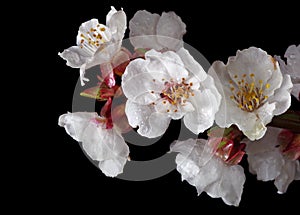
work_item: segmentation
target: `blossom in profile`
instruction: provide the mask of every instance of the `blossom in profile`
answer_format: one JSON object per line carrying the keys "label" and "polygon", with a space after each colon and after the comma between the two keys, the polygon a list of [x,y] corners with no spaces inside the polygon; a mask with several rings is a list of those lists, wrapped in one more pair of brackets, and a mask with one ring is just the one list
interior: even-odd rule
{"label": "blossom in profile", "polygon": [[[178,172],[181,174],[182,180],[186,180],[190,184],[196,187],[199,196],[203,191],[213,198],[221,198],[228,205],[238,206],[241,200],[245,178],[244,169],[239,165],[235,164],[231,164],[224,162],[227,159],[224,153],[223,154],[221,149],[218,153],[212,154],[215,151],[214,146],[216,142],[216,139],[212,142],[202,139],[194,140],[196,139],[190,139],[183,141],[176,141],[171,146],[171,152],[178,152],[175,162],[176,162]],[[227,143],[224,144],[217,141],[220,148],[227,149]],[[223,145],[220,147],[219,144]],[[229,140],[229,145],[231,144]],[[213,147],[211,150],[210,147]]]}
{"label": "blossom in profile", "polygon": [[123,172],[124,165],[125,165],[129,155],[129,149],[122,136],[116,127],[112,127],[111,122],[108,118],[98,116],[98,114],[94,112],[77,112],[73,113],[69,113],[60,115],[58,124],[62,127],[64,127],[67,133],[74,139],[79,142],[82,142],[82,148],[91,159],[99,162],[98,165],[101,170],[105,175],[110,177],[114,177]]}
{"label": "blossom in profile", "polygon": [[289,46],[285,53],[284,57],[287,59],[287,63],[286,63],[278,56],[276,56],[276,58],[279,62],[280,67],[283,74],[288,74],[291,76],[292,84],[293,82],[292,94],[299,102],[300,100],[300,45],[296,46],[297,45],[292,45],[290,46]]}
{"label": "blossom in profile", "polygon": [[139,48],[161,50],[172,50],[176,51],[183,46],[182,38],[186,31],[186,25],[182,21],[180,17],[173,12],[163,12],[161,16],[155,13],[151,13],[145,10],[138,10],[129,22],[130,35],[130,40],[132,44],[135,48]]}
{"label": "blossom in profile", "polygon": [[125,71],[122,77],[122,88],[127,100],[125,111],[130,125],[135,128],[139,127],[137,131],[141,135],[150,138],[158,137],[164,133],[168,127],[171,119],[183,119],[187,128],[196,134],[203,132],[208,128],[213,125],[214,119],[220,103],[220,96],[214,84],[214,81],[211,76],[207,75],[199,63],[198,64],[185,48],[181,48],[178,52],[168,51],[161,53],[154,50],[147,51],[145,55],[145,59],[136,59],[130,62]]}
{"label": "blossom in profile", "polygon": [[274,183],[277,189],[279,194],[285,193],[287,191],[288,187],[293,180],[300,180],[300,166],[299,162],[300,154],[300,135],[293,134],[282,129],[273,127],[269,127],[267,132],[265,136],[261,139],[256,141],[245,140],[246,146],[246,152],[248,159],[249,166],[249,170],[252,174],[256,174],[258,180],[266,181],[270,181],[274,180]]}
{"label": "blossom in profile", "polygon": [[290,92],[293,85],[292,84],[290,76],[286,74],[282,75],[280,68],[277,61],[260,48],[252,47],[237,52],[236,56],[229,57],[227,65],[220,61],[215,61],[209,70],[209,74],[214,77],[216,85],[222,96],[220,108],[216,115],[216,122],[218,126],[225,128],[235,125],[251,140],[259,139],[263,137],[267,129],[266,125],[271,122],[273,116],[282,114],[291,106],[291,99]]}
{"label": "blossom in profile", "polygon": [[[126,15],[122,9],[118,11],[112,6],[110,11],[106,17],[106,25],[102,24],[96,19],[92,19],[86,22],[82,23],[79,29],[77,37],[77,45],[64,50],[62,53],[59,53],[59,57],[60,56],[67,61],[67,65],[73,68],[80,68],[80,75],[81,85],[84,85],[84,81],[89,81],[89,79],[85,77],[85,71],[90,68],[97,65],[110,63],[113,57],[121,50],[122,40],[123,39],[127,24],[126,23]],[[111,66],[110,64],[102,66],[104,67]]]}

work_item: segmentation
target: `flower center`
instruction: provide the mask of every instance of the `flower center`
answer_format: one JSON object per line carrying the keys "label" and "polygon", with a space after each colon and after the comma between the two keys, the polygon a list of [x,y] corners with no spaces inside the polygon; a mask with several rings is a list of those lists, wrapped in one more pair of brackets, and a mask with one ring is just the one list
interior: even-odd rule
{"label": "flower center", "polygon": [[102,34],[104,33],[106,29],[104,25],[100,24],[96,24],[98,25],[94,28],[90,28],[90,30],[85,33],[84,32],[80,34],[80,39],[81,37],[80,44],[80,48],[84,48],[90,52],[93,53],[95,53],[102,43],[106,42],[105,41]]}
{"label": "flower center", "polygon": [[175,105],[179,104],[184,105],[184,104],[190,96],[194,96],[193,89],[192,91],[191,86],[193,86],[193,84],[192,82],[188,83],[185,82],[185,78],[182,78],[182,82],[178,83],[176,83],[171,80],[170,82],[165,82],[165,87],[166,85],[165,91],[164,89],[160,95],[160,96],[173,105]]}
{"label": "flower center", "polygon": [[238,75],[235,75],[234,78],[237,79],[237,88],[235,84],[234,86],[232,80],[229,81],[231,86],[230,90],[231,90],[232,94],[230,97],[233,102],[236,103],[239,108],[243,110],[248,112],[252,112],[254,111],[264,104],[268,97],[268,96],[264,94],[264,90],[269,88],[270,84],[268,83],[264,84],[262,80],[259,80],[258,83],[255,81],[255,76],[253,73],[249,75],[251,80],[250,84],[245,81],[247,76],[246,74],[243,74],[242,78],[238,80]]}

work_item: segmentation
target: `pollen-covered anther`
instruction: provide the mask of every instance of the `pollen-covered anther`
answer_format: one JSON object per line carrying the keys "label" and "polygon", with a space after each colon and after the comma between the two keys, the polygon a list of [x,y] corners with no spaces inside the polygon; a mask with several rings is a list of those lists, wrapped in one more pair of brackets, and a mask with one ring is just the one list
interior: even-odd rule
{"label": "pollen-covered anther", "polygon": [[81,33],[80,36],[81,40],[80,41],[80,48],[84,48],[88,51],[92,53],[93,53],[99,48],[101,44],[105,42],[102,35],[101,34],[101,28],[100,24],[98,28],[98,24],[96,28],[90,28],[90,30],[85,33]]}
{"label": "pollen-covered anther", "polygon": [[[268,83],[264,84],[263,80],[260,80],[256,81],[255,79],[255,75],[252,73],[249,75],[251,82],[247,82],[247,78],[246,80],[247,75],[245,74],[242,75],[242,79],[236,81],[236,84],[233,84],[233,81],[230,81],[230,89],[232,93],[230,97],[231,100],[241,109],[248,112],[252,112],[254,111],[264,104],[268,97],[264,92],[266,89],[270,88],[270,84]],[[236,75],[233,77],[235,78],[238,76]]]}
{"label": "pollen-covered anther", "polygon": [[[186,101],[190,96],[194,96],[193,89],[192,91],[191,87],[193,84],[191,81],[189,84],[185,83],[185,78],[181,78],[182,82],[178,83],[173,82],[173,80],[170,80],[170,82],[165,82],[165,88],[162,92],[160,97],[164,99],[164,101],[168,101],[171,104],[176,106],[180,104],[181,105],[185,105]],[[165,104],[165,102],[162,103]]]}

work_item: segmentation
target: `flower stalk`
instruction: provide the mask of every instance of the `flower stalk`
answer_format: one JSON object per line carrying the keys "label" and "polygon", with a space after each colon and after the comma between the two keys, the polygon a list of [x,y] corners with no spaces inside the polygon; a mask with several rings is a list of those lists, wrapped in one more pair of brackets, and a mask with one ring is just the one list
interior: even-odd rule
{"label": "flower stalk", "polygon": [[300,111],[289,110],[283,114],[274,117],[272,121],[270,122],[269,126],[287,129],[295,133],[300,133]]}

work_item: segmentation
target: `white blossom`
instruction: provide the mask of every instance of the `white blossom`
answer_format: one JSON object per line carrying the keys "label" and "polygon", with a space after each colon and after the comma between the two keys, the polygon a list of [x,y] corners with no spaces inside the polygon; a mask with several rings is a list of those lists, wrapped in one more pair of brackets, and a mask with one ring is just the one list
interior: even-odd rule
{"label": "white blossom", "polygon": [[110,62],[112,58],[121,48],[122,41],[126,28],[126,15],[122,9],[118,11],[112,6],[111,9],[106,18],[106,25],[99,23],[97,19],[92,19],[86,22],[82,23],[79,29],[77,37],[77,45],[64,50],[62,53],[58,53],[61,57],[67,61],[67,65],[73,68],[80,68],[80,76],[81,84],[84,85],[84,81],[90,81],[85,76],[85,70],[97,65],[104,63]]}
{"label": "white blossom", "polygon": [[289,46],[285,53],[284,57],[287,59],[287,64],[278,56],[276,56],[276,58],[279,62],[280,67],[283,74],[288,74],[292,77],[291,78],[293,85],[292,92],[291,92],[293,96],[298,99],[299,102],[300,98],[300,45],[296,46],[297,45],[292,45],[290,46]]}
{"label": "white blossom", "polygon": [[[238,165],[228,165],[223,162],[223,160],[216,156],[210,156],[209,152],[205,150],[205,145],[207,141],[202,139],[197,140],[191,139],[184,141],[177,141],[171,145],[171,151],[180,153],[176,157],[177,170],[182,175],[182,180],[186,180],[190,184],[196,187],[199,196],[203,191],[213,198],[221,198],[226,204],[231,205],[238,206],[240,202],[245,180],[245,176],[243,168]],[[202,159],[202,157],[209,157],[212,159]]]}
{"label": "white blossom", "polygon": [[263,137],[267,129],[266,126],[272,119],[274,115],[279,115],[285,112],[291,104],[290,92],[293,85],[289,75],[282,75],[277,61],[260,48],[252,47],[237,52],[236,56],[229,58],[226,65],[220,61],[215,61],[209,71],[214,78],[218,89],[222,95],[222,99],[219,111],[216,115],[216,123],[221,127],[229,127],[233,124],[237,125],[240,130],[251,140],[259,139]]}
{"label": "white blossom", "polygon": [[122,87],[124,94],[128,99],[125,111],[130,125],[133,127],[139,126],[138,133],[144,136],[151,138],[162,135],[167,129],[171,119],[180,119],[184,116],[184,122],[187,128],[196,134],[202,132],[211,126],[214,121],[214,116],[218,109],[221,98],[214,84],[213,78],[207,75],[199,63],[198,64],[186,49],[182,48],[177,52],[169,51],[162,53],[152,50],[146,52],[145,59],[138,59],[131,61],[122,77]]}
{"label": "white blossom", "polygon": [[279,193],[285,193],[290,183],[294,180],[300,180],[300,169],[299,160],[292,160],[282,154],[280,147],[280,143],[278,140],[278,135],[282,129],[272,127],[268,127],[266,134],[262,139],[255,141],[245,140],[246,146],[246,152],[248,156],[249,170],[252,174],[256,174],[258,180],[267,181],[275,180],[274,183]]}
{"label": "white blossom", "polygon": [[98,165],[102,172],[107,176],[114,177],[123,172],[124,166],[128,158],[129,153],[129,149],[119,131],[113,128],[111,129],[106,129],[105,123],[106,119],[97,115],[97,113],[83,112],[76,112],[74,113],[70,113],[64,114],[60,116],[58,124],[63,127],[70,136],[77,141],[82,142],[82,148],[90,158],[94,160],[99,162]]}
{"label": "white blossom", "polygon": [[186,25],[182,21],[180,17],[173,12],[163,12],[161,16],[160,15],[151,13],[145,10],[138,10],[135,14],[129,23],[130,35],[130,40],[135,48],[142,48],[160,50],[164,49],[171,50],[178,50],[183,45],[182,38],[186,31]]}

